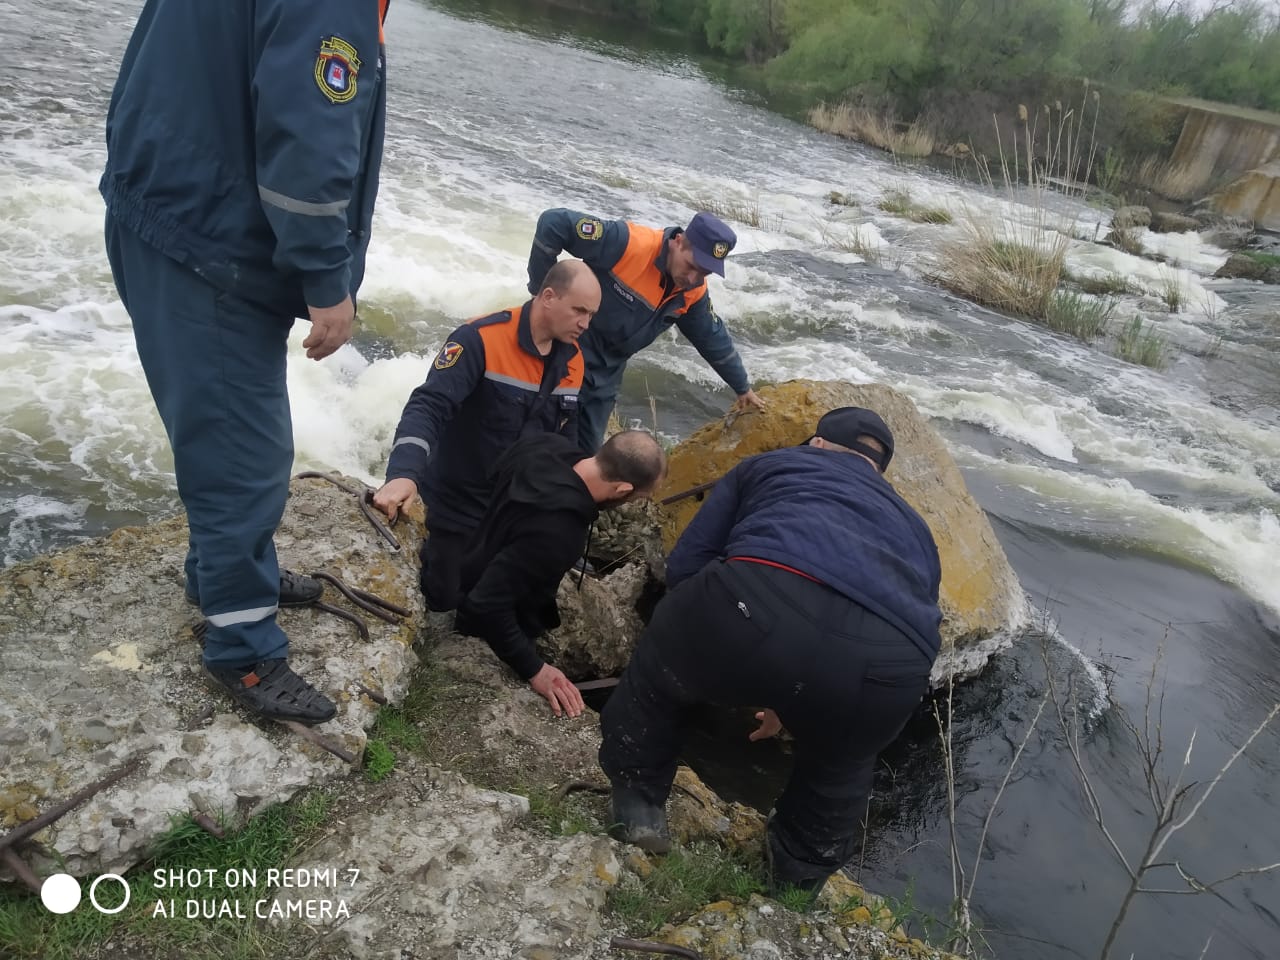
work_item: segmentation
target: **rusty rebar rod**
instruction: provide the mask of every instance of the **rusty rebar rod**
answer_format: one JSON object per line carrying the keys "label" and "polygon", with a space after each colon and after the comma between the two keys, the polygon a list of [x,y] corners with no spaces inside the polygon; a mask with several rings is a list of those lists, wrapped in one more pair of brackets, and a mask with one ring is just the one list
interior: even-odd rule
{"label": "rusty rebar rod", "polygon": [[0,849],[0,861],[10,869],[21,882],[37,893],[41,892],[42,883],[33,871],[11,848]]}
{"label": "rusty rebar rod", "polygon": [[141,757],[134,757],[100,780],[80,790],[67,800],[53,807],[29,821],[16,827],[6,834],[0,837],[0,850],[17,844],[38,832],[103,790],[111,786],[136,770],[141,763]]}
{"label": "rusty rebar rod", "polygon": [[371,614],[393,625],[398,625],[400,616],[408,616],[407,612],[397,613],[403,609],[364,591],[359,591],[349,586],[335,575],[325,572],[311,572],[311,577],[330,584],[336,588],[353,604]]}
{"label": "rusty rebar rod", "polygon": [[373,492],[366,490],[358,499],[360,508],[362,512],[380,535],[385,539],[394,550],[399,551],[402,545],[386,524],[383,523],[378,511],[373,505]]}
{"label": "rusty rebar rod", "polygon": [[610,949],[617,950],[628,950],[632,951],[667,955],[684,958],[688,960],[702,960],[702,955],[693,949],[672,944],[619,937],[613,937],[610,941]]}
{"label": "rusty rebar rod", "polygon": [[401,606],[362,589],[355,587],[348,587],[356,597],[381,607],[405,619],[411,616],[411,611]]}
{"label": "rusty rebar rod", "polygon": [[292,720],[282,720],[282,724],[305,739],[313,743],[350,764],[355,764],[358,758],[345,749],[331,742],[311,728]]}
{"label": "rusty rebar rod", "polygon": [[366,641],[370,639],[368,627],[360,617],[345,610],[322,601],[316,601],[312,604],[313,608],[332,614],[350,622],[355,626],[360,637]]}
{"label": "rusty rebar rod", "polygon": [[369,687],[361,682],[357,682],[356,685],[358,689],[376,703],[380,705],[386,705],[388,701],[387,697],[381,693]]}
{"label": "rusty rebar rod", "polygon": [[371,506],[374,491],[362,486],[358,488],[330,474],[318,471],[305,471],[295,475],[294,479],[316,478],[325,480],[356,497],[359,508],[380,535],[397,551],[402,548],[398,540],[377,514],[377,509]]}
{"label": "rusty rebar rod", "polygon": [[573,684],[580,692],[584,692],[605,689],[609,689],[617,686],[620,682],[620,678],[604,678],[600,679],[583,681]]}
{"label": "rusty rebar rod", "polygon": [[300,479],[315,478],[325,480],[337,486],[347,492],[359,497],[364,495],[368,490],[364,487],[356,488],[335,476],[319,471],[304,471],[294,476],[294,479]]}
{"label": "rusty rebar rod", "polygon": [[695,497],[701,500],[703,495],[716,485],[718,478],[695,486],[662,499],[658,501],[659,505],[666,506],[691,497]]}
{"label": "rusty rebar rod", "polygon": [[225,839],[225,833],[212,817],[205,813],[201,812],[192,815],[192,820],[213,837],[220,840]]}

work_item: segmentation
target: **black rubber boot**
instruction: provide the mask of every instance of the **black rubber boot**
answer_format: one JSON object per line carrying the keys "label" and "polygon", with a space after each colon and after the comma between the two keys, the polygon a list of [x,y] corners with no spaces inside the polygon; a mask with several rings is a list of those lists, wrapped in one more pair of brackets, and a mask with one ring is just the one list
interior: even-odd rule
{"label": "black rubber boot", "polygon": [[323,723],[333,718],[337,711],[335,704],[292,670],[284,658],[263,661],[247,667],[230,668],[206,665],[205,669],[209,676],[241,705],[264,718],[283,721],[290,720],[307,725]]}
{"label": "black rubber boot", "polygon": [[608,832],[614,839],[638,846],[647,853],[664,854],[670,851],[672,844],[664,809],[647,801],[636,791],[615,785],[612,792],[612,821]]}
{"label": "black rubber boot", "polygon": [[[319,580],[286,570],[280,569],[278,606],[291,607],[310,605],[322,597],[323,585]],[[194,606],[199,606],[199,598],[191,592],[189,583],[185,592],[186,602]]]}
{"label": "black rubber boot", "polygon": [[[811,906],[822,892],[831,873],[811,876],[820,869],[814,865],[802,864],[782,848],[775,832],[775,810],[771,810],[766,822],[764,850],[766,867],[766,894],[775,900],[786,890],[803,891],[807,896],[807,906]],[[779,862],[791,865],[792,877],[779,876]],[[800,876],[801,869],[810,876]]]}

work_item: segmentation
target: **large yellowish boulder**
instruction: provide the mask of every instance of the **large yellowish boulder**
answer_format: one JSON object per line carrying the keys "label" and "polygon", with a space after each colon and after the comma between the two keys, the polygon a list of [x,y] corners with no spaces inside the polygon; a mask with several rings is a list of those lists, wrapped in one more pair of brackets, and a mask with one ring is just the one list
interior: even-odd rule
{"label": "large yellowish boulder", "polygon": [[[897,490],[926,520],[938,545],[943,573],[941,591],[943,652],[935,678],[953,669],[966,674],[978,670],[990,654],[1027,620],[1026,598],[984,512],[970,495],[942,437],[925,420],[908,397],[884,385],[796,380],[760,390],[769,407],[764,411],[730,416],[699,429],[670,452],[668,477],[658,497],[663,498],[718,478],[743,459],[758,453],[800,443],[811,435],[818,418],[831,408],[854,405],[876,410],[894,431],[896,451],[886,476]],[[662,508],[663,538],[668,551],[700,506],[701,497],[691,497]]]}

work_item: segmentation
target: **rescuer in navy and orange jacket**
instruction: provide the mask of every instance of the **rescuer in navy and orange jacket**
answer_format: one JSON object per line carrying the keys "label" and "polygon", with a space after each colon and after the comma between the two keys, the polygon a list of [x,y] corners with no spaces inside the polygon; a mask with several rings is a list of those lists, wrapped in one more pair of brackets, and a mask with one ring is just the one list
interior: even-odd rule
{"label": "rescuer in navy and orange jacket", "polygon": [[428,536],[422,550],[422,586],[429,610],[448,611],[457,606],[462,556],[469,538],[482,521],[492,490],[492,471],[501,454],[523,436],[547,431],[576,439],[583,361],[577,342],[599,308],[601,293],[592,272],[580,261],[566,260],[548,272],[538,295],[524,305],[469,321],[453,331],[437,356],[424,383],[413,391],[402,413],[389,458],[385,484],[374,496],[374,504],[391,518],[420,491],[426,504]]}
{"label": "rescuer in navy and orange jacket", "polygon": [[590,265],[603,289],[600,312],[579,342],[586,367],[580,403],[579,445],[589,454],[599,446],[629,358],[675,324],[737,396],[735,409],[764,406],[753,390],[730,334],[712,308],[705,281],[711,273],[724,277],[724,260],[736,244],[736,235],[725,223],[707,212],[697,214],[686,229],[675,227],[660,229],[618,220],[602,220],[575,210],[561,208],[545,210],[539,217],[528,264],[529,290],[534,292],[562,250]]}

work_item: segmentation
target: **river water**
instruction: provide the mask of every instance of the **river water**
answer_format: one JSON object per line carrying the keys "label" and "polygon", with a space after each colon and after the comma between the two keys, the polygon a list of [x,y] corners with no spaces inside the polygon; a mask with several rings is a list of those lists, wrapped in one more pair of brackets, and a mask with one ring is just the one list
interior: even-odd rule
{"label": "river water", "polygon": [[[388,151],[357,341],[323,364],[305,361],[295,329],[289,366],[299,469],[323,467],[377,480],[401,406],[445,333],[461,319],[521,301],[532,226],[540,209],[557,204],[659,224],[685,222],[704,197],[759,208],[760,226],[736,223],[741,242],[713,296],[757,382],[802,377],[888,382],[909,394],[947,439],[973,493],[988,513],[1030,597],[1036,629],[954,698],[959,836],[967,870],[992,797],[1047,681],[1070,687],[1087,720],[1081,743],[1112,833],[1129,856],[1139,855],[1151,821],[1137,755],[1120,716],[1142,717],[1152,670],[1163,697],[1164,772],[1174,774],[1193,730],[1197,738],[1187,777],[1208,780],[1280,696],[1280,305],[1274,288],[1207,279],[1227,255],[1191,234],[1143,237],[1166,266],[1077,240],[1067,256],[1074,273],[1123,273],[1146,292],[1124,297],[1121,314],[1146,314],[1172,345],[1168,369],[1154,371],[951,297],[927,280],[946,244],[964,236],[959,225],[914,225],[875,208],[892,189],[957,215],[1026,220],[1029,211],[1007,196],[816,133],[775,110],[723,67],[656,39],[555,16],[452,10],[415,0],[392,5]],[[170,459],[102,253],[99,177],[106,100],[139,3],[56,0],[33,19],[3,0],[0,36],[13,55],[0,83],[0,560],[6,563],[176,510]],[[1047,713],[993,817],[973,899],[992,952],[1006,958],[1096,957],[1126,884],[1084,800]],[[933,720],[921,717],[889,755],[877,783],[873,836],[857,868],[869,886],[945,915],[951,892],[945,791]],[[1143,894],[1124,926],[1116,956],[1181,957],[1237,958],[1275,957],[1280,939],[1280,876],[1250,874],[1223,887],[1223,898]],[[1264,732],[1165,853],[1205,880],[1280,860],[1276,820],[1280,727]],[[671,337],[631,364],[621,413],[650,423],[648,392],[657,397],[658,429],[675,437],[724,410],[731,398],[689,346]],[[735,753],[701,750],[707,775],[726,792],[764,805],[779,779],[777,746]],[[1063,199],[1053,209],[1079,235],[1091,234],[1106,214]],[[841,250],[855,229],[885,252],[881,267]],[[1168,282],[1182,288],[1188,306],[1169,315],[1158,295]],[[860,209],[829,206],[832,189],[856,198]],[[1159,875],[1150,886],[1177,886],[1176,876]],[[1104,685],[1116,706],[1099,711]]]}

